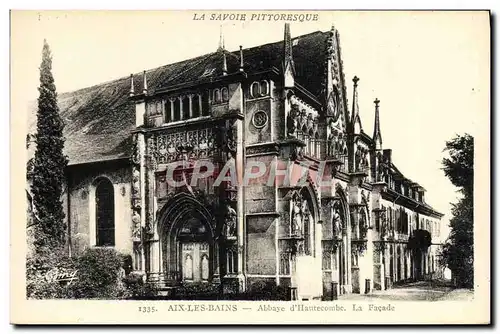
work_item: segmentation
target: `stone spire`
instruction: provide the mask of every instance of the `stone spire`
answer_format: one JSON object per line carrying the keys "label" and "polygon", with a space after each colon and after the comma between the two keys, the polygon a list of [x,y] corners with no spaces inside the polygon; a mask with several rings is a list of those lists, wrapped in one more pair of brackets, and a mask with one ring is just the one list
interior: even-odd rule
{"label": "stone spire", "polygon": [[134,78],[132,73],[130,76],[131,87],[130,85],[130,92],[129,94],[131,97],[135,95],[134,86]]}
{"label": "stone spire", "polygon": [[239,48],[240,52],[240,64],[239,71],[243,72],[244,71],[244,67],[243,52],[242,46],[240,44]]}
{"label": "stone spire", "polygon": [[146,70],[144,70],[143,73],[143,94],[147,94],[148,90],[147,78],[146,74]]}
{"label": "stone spire", "polygon": [[377,97],[374,102],[375,104],[375,117],[374,130],[373,139],[375,143],[376,149],[378,150],[382,149],[382,140],[380,128],[379,106],[380,101]]}
{"label": "stone spire", "polygon": [[357,90],[359,78],[355,75],[353,79],[353,100],[352,113],[352,117],[351,121],[354,131],[354,133],[358,134],[362,131],[361,120],[359,114],[358,92],[358,88]]}
{"label": "stone spire", "polygon": [[295,70],[292,52],[292,43],[289,23],[285,23],[284,36],[284,51],[283,68],[285,87],[286,88],[294,87],[294,80]]}
{"label": "stone spire", "polygon": [[227,64],[226,53],[223,49],[222,51],[223,59],[222,71],[223,75],[227,75]]}
{"label": "stone spire", "polygon": [[222,25],[220,25],[220,35],[219,40],[218,51],[223,51],[225,47],[224,42],[224,38],[223,34]]}

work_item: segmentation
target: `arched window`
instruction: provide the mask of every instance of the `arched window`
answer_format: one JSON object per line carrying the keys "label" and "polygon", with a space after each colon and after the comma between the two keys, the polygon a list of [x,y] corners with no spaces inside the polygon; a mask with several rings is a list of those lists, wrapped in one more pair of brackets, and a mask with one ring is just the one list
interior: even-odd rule
{"label": "arched window", "polygon": [[181,103],[182,103],[180,99],[176,99],[174,103],[174,117],[173,121],[177,121],[181,119]]}
{"label": "arched window", "polygon": [[97,185],[95,198],[96,200],[96,246],[115,246],[115,232],[114,209],[114,191],[112,183],[107,179],[101,179]]}
{"label": "arched window", "polygon": [[260,95],[262,96],[266,96],[269,95],[269,86],[268,82],[264,80],[265,81],[261,81],[260,91]]}
{"label": "arched window", "polygon": [[228,250],[227,255],[227,272],[228,274],[232,274],[237,273],[237,254],[231,250]]}
{"label": "arched window", "polygon": [[221,94],[219,89],[215,89],[213,92],[213,102],[216,103],[220,103],[221,101]]}
{"label": "arched window", "polygon": [[201,113],[201,96],[197,94],[192,97],[192,113],[194,118],[199,117]]}
{"label": "arched window", "polygon": [[165,109],[164,117],[165,123],[168,123],[172,121],[172,105],[170,101],[168,100],[167,99],[164,103],[164,111]]}
{"label": "arched window", "polygon": [[228,88],[224,87],[221,89],[222,101],[223,102],[227,102],[229,101],[229,97]]}
{"label": "arched window", "polygon": [[260,84],[257,82],[253,82],[251,85],[250,90],[250,94],[252,98],[258,98],[260,95]]}
{"label": "arched window", "polygon": [[189,98],[186,96],[184,96],[181,103],[182,103],[182,117],[185,121],[185,119],[189,119],[190,114],[190,109]]}
{"label": "arched window", "polygon": [[210,105],[209,92],[204,92],[202,95],[202,108],[201,113],[204,117],[205,116],[209,115],[210,111]]}

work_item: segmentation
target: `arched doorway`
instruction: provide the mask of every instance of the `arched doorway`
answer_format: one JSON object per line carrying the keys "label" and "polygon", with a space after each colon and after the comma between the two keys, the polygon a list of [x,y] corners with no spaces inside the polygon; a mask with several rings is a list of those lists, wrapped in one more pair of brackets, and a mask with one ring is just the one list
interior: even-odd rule
{"label": "arched doorway", "polygon": [[210,237],[206,227],[199,219],[191,218],[184,221],[182,225],[177,230],[177,240],[179,249],[180,260],[178,265],[180,269],[181,279],[184,281],[198,282],[203,281],[208,281],[210,277],[210,260],[211,256],[210,251]]}
{"label": "arched doorway", "polygon": [[297,287],[297,297],[308,299],[321,296],[323,292],[322,290],[321,269],[322,262],[321,249],[318,245],[321,240],[320,227],[318,223],[319,218],[318,199],[312,184],[311,184],[300,189],[294,190],[290,195],[289,209],[290,213],[289,237],[286,242],[290,252],[291,280],[291,285]]}
{"label": "arched doorway", "polygon": [[350,292],[351,288],[351,277],[350,273],[351,263],[351,255],[349,242],[346,232],[350,225],[350,216],[346,196],[342,188],[337,187],[336,193],[330,204],[330,218],[326,218],[323,224],[323,239],[322,243],[323,263],[323,293],[326,295],[332,293],[332,282],[336,283],[337,292],[341,294]]}
{"label": "arched doorway", "polygon": [[218,248],[215,242],[213,220],[211,213],[198,201],[193,197],[187,194],[179,194],[168,201],[162,209],[159,215],[157,230],[158,234],[160,254],[160,271],[165,275],[166,279],[187,282],[211,282],[215,273],[218,273],[217,267],[218,261]]}

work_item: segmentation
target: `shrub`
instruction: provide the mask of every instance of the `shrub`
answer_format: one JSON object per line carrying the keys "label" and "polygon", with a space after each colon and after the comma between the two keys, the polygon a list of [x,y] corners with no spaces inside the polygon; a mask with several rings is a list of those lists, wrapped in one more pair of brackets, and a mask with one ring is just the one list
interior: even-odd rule
{"label": "shrub", "polygon": [[73,289],[73,298],[86,298],[91,299],[95,298],[104,299],[115,299],[120,298],[126,294],[125,287],[123,282],[124,274],[124,269],[122,268],[123,260],[122,255],[112,248],[89,248],[77,258],[76,268],[78,271],[78,280]]}
{"label": "shrub", "polygon": [[207,300],[218,299],[220,294],[220,285],[201,282],[197,282],[195,283],[185,283],[181,286],[177,288],[176,293],[174,299],[179,299],[202,300]]}
{"label": "shrub", "polygon": [[257,281],[250,286],[248,291],[249,299],[254,300],[284,300],[288,299],[287,297],[288,293],[288,289],[286,287],[277,285],[273,282],[269,281]]}
{"label": "shrub", "polygon": [[[34,299],[54,299],[58,298],[91,299],[113,299],[132,298],[137,299],[155,296],[155,290],[143,281],[142,274],[131,272],[132,262],[130,255],[124,255],[111,248],[93,248],[87,249],[81,254],[70,259],[63,249],[52,250],[47,248],[31,254],[27,258],[26,286],[27,290],[27,298]],[[53,280],[49,277],[53,269],[62,272],[76,272],[76,279],[70,282]]]}
{"label": "shrub", "polygon": [[123,297],[129,299],[134,299],[138,300],[145,299],[152,299],[156,297],[157,291],[154,285],[149,284],[144,282],[144,274],[137,272],[131,272],[123,279],[126,289],[126,296]]}
{"label": "shrub", "polygon": [[72,294],[71,292],[73,283],[65,282],[58,282],[50,281],[48,275],[53,269],[58,270],[75,271],[75,263],[73,259],[69,258],[63,249],[39,249],[39,252],[28,255],[26,263],[26,290],[27,298],[32,299],[47,299],[70,298]]}

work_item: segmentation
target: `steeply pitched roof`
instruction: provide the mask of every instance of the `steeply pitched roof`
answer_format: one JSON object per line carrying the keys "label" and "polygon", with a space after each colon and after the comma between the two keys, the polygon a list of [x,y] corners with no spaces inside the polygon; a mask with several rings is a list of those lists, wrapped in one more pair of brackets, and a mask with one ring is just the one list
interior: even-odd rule
{"label": "steeply pitched roof", "polygon": [[[124,77],[119,79],[71,92],[59,94],[58,99],[61,115],[65,122],[65,153],[69,156],[69,165],[125,158],[129,157],[131,145],[131,132],[135,127],[135,106],[129,99],[130,77]],[[325,77],[326,33],[319,31],[293,38],[293,55],[296,68],[296,82],[318,98],[323,94]],[[147,71],[148,91],[153,93],[157,90],[197,81],[207,69],[214,69],[213,76],[220,76],[222,72],[222,52],[214,52],[205,55],[152,69]],[[243,50],[245,71],[249,73],[275,67],[281,70],[283,55],[283,41],[271,43]],[[239,50],[232,52],[225,51],[229,74],[237,72],[240,64]],[[143,73],[136,73],[134,77],[134,85],[136,93],[142,91],[143,83]],[[29,133],[36,133],[36,105],[35,103],[29,122]]]}

